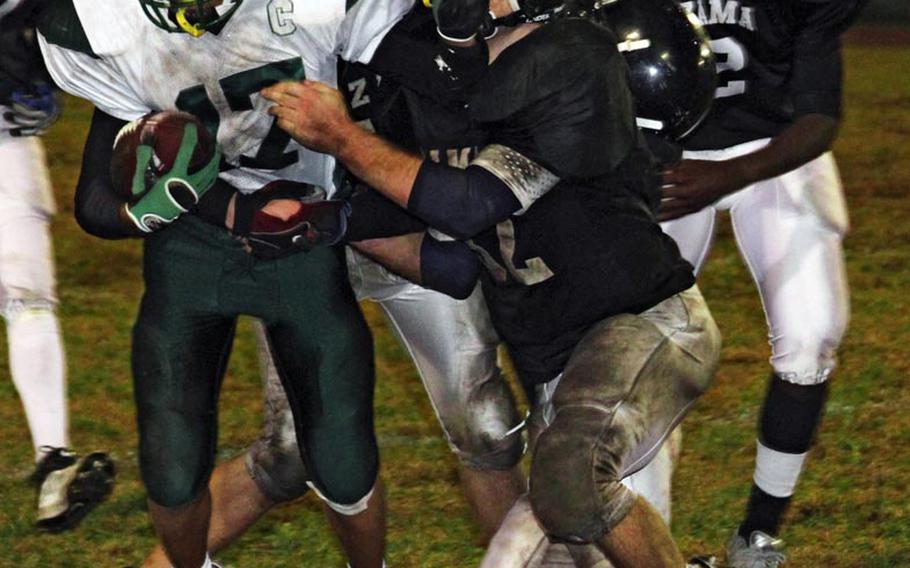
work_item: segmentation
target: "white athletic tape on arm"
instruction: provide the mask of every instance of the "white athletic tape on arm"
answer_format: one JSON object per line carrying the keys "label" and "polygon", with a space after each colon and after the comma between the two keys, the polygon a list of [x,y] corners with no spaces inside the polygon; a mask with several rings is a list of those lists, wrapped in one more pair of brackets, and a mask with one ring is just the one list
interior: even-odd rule
{"label": "white athletic tape on arm", "polygon": [[517,214],[524,213],[534,202],[545,194],[559,182],[559,178],[548,170],[522,154],[508,147],[497,144],[492,144],[483,148],[471,165],[482,167],[497,177],[511,190],[522,206],[521,210]]}
{"label": "white athletic tape on arm", "polygon": [[801,472],[807,453],[797,454],[792,454],[776,451],[765,446],[757,440],[756,465],[754,476],[754,482],[761,489],[770,495],[781,498],[790,497],[793,493]]}

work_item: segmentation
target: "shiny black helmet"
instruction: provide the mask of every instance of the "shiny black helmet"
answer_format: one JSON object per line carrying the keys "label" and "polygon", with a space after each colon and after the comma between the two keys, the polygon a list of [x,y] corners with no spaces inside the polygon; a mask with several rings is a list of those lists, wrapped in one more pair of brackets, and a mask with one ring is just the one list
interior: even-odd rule
{"label": "shiny black helmet", "polygon": [[674,0],[601,0],[593,4],[586,15],[611,28],[617,37],[619,50],[623,53],[630,69],[631,89],[637,104],[636,114],[640,127],[656,131],[672,139],[682,138],[695,129],[707,114],[713,100],[717,81],[714,56],[710,48],[709,40],[697,18]]}

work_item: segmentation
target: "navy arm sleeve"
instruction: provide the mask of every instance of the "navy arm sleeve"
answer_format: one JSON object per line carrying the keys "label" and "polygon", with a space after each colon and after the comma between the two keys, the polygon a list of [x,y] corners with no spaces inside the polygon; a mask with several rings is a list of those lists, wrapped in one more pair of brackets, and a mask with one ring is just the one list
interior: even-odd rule
{"label": "navy arm sleeve", "polygon": [[506,183],[492,173],[481,167],[473,166],[462,169],[425,160],[418,172],[407,206],[408,210],[431,226],[459,240],[469,239],[520,210],[522,206],[518,199]]}
{"label": "navy arm sleeve", "polygon": [[420,256],[421,284],[425,287],[448,295],[457,299],[465,299],[471,294],[475,287],[480,274],[481,266],[479,256],[465,243],[461,241],[441,241],[434,238],[427,232],[421,245]]}
{"label": "navy arm sleeve", "polygon": [[425,231],[427,226],[424,222],[409,213],[384,196],[372,190],[367,190],[356,193],[348,200],[351,206],[351,212],[348,218],[347,231],[344,238],[345,242],[354,242],[364,240],[397,236]]}

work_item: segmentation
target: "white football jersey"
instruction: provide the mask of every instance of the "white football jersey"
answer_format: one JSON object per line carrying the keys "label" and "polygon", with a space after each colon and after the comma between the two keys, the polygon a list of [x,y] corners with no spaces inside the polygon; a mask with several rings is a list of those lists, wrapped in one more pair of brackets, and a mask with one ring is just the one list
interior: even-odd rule
{"label": "white football jersey", "polygon": [[412,0],[360,0],[348,8],[349,0],[245,0],[217,34],[209,31],[197,39],[185,33],[170,33],[155,26],[145,15],[138,0],[72,0],[95,57],[56,45],[43,36],[39,37],[43,55],[53,79],[65,91],[93,102],[101,111],[124,120],[133,120],[151,111],[182,110],[196,115],[216,137],[227,161],[236,168],[221,173],[221,177],[244,192],[251,192],[276,179],[288,179],[318,185],[333,193],[334,159],[303,148],[281,130],[267,110],[270,104],[258,94],[261,89],[280,80],[312,79],[336,86],[337,58],[368,63],[386,32],[413,6]]}

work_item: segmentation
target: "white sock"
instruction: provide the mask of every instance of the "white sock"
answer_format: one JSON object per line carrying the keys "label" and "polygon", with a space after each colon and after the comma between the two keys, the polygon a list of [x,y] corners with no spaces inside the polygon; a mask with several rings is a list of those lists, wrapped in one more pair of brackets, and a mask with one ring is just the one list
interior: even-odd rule
{"label": "white sock", "polygon": [[37,458],[40,446],[64,447],[69,446],[64,353],[58,321],[53,311],[42,309],[38,310],[24,310],[11,317],[7,322],[10,368],[13,381],[23,404]]}
{"label": "white sock", "polygon": [[757,442],[756,463],[753,480],[756,485],[765,492],[775,497],[783,498],[792,496],[808,453],[792,454],[777,451],[767,447],[759,441]]}

